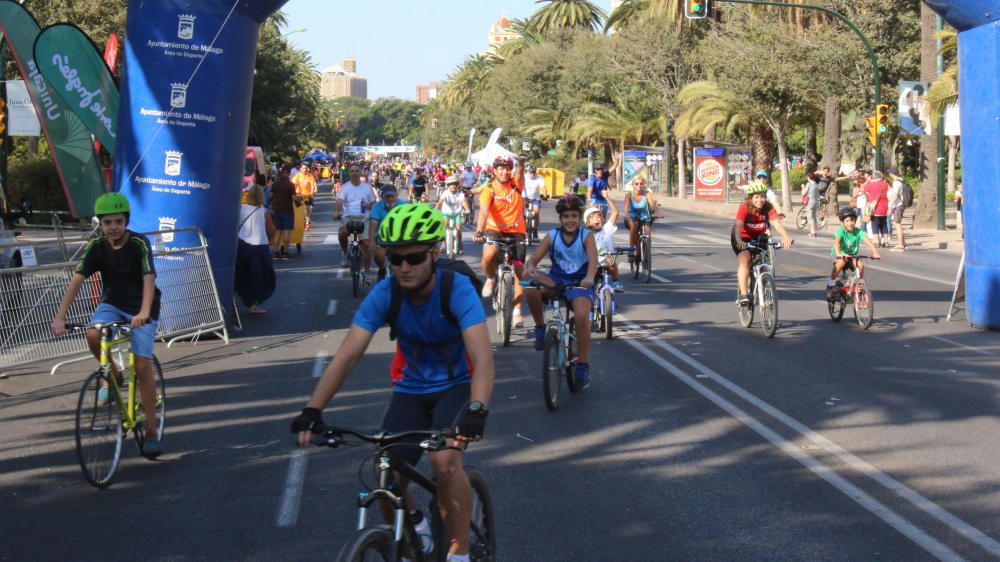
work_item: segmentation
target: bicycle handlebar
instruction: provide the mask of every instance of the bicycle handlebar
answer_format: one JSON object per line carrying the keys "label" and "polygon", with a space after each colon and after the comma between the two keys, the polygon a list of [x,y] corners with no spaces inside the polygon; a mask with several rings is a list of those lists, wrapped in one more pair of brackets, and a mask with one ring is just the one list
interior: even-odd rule
{"label": "bicycle handlebar", "polygon": [[131,321],[118,321],[95,324],[85,324],[71,323],[67,322],[65,325],[66,330],[69,331],[85,330],[91,328],[99,330],[108,329],[120,329],[124,331],[129,331],[131,328]]}
{"label": "bicycle handlebar", "polygon": [[863,255],[857,255],[853,256],[845,254],[840,254],[837,258],[847,258],[861,260],[879,260],[882,258],[877,258],[873,256]]}
{"label": "bicycle handlebar", "polygon": [[334,448],[351,442],[344,439],[344,435],[349,435],[367,443],[382,447],[394,444],[406,439],[414,437],[424,438],[420,445],[423,449],[431,451],[441,450],[447,447],[446,440],[458,436],[453,430],[446,429],[442,430],[416,430],[393,433],[383,431],[373,434],[366,433],[353,428],[334,426],[328,426],[321,434],[311,435],[310,443],[316,446],[325,446]]}
{"label": "bicycle handlebar", "polygon": [[520,286],[531,289],[544,289],[542,288],[554,289],[560,292],[563,292],[568,289],[579,288],[583,288],[577,283],[556,283],[552,285],[542,283],[536,280],[524,280],[519,282]]}

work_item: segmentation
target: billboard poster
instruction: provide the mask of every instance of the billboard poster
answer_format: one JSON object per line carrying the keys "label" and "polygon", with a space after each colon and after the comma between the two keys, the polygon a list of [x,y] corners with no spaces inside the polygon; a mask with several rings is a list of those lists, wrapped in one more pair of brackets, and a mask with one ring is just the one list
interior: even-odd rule
{"label": "billboard poster", "polygon": [[29,93],[23,80],[6,81],[7,93],[8,123],[8,136],[40,136],[41,127]]}
{"label": "billboard poster", "polygon": [[632,182],[636,179],[642,177],[648,186],[650,182],[648,177],[649,173],[647,159],[647,152],[642,150],[628,150],[623,153],[622,166],[624,191],[632,193]]}
{"label": "billboard poster", "polygon": [[745,199],[746,188],[752,180],[753,154],[751,150],[746,148],[730,148],[726,150],[727,196],[727,202],[740,202]]}
{"label": "billboard poster", "polygon": [[898,111],[899,115],[899,127],[901,133],[916,135],[925,135],[930,134],[931,130],[929,112],[926,95],[929,85],[925,82],[900,81],[899,86]]}
{"label": "billboard poster", "polygon": [[[229,0],[160,0],[156,2],[130,0],[128,5],[114,175],[116,183],[132,203],[131,228],[137,231],[156,231],[171,227],[198,227],[205,234],[220,302],[227,308],[231,301],[241,192],[259,24],[285,1],[281,0],[246,0],[236,3]],[[195,242],[180,235],[161,241],[169,247],[185,247]]]}
{"label": "billboard poster", "polygon": [[725,201],[726,197],[726,164],[724,148],[711,148],[695,147],[694,152],[694,195],[696,200]]}

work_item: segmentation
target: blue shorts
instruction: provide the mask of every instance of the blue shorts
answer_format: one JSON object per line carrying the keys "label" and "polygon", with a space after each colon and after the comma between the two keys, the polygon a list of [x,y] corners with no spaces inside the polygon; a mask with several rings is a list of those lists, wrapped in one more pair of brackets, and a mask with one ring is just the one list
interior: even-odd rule
{"label": "blue shorts", "polygon": [[294,214],[282,214],[274,213],[273,216],[275,229],[281,231],[287,230],[289,231],[294,229]]}
{"label": "blue shorts", "polygon": [[[131,352],[137,356],[152,359],[154,343],[158,321],[150,318],[146,324],[138,328],[133,328],[131,332]],[[131,321],[133,315],[126,313],[108,303],[100,303],[96,309],[91,319],[90,325],[101,324],[119,321]]]}
{"label": "blue shorts", "polygon": [[[575,288],[568,289],[564,292],[563,296],[566,301],[570,303],[577,298],[582,297],[588,299],[592,304],[594,299],[594,294],[592,288],[575,287]],[[549,271],[548,277],[557,284],[568,284],[579,283],[584,278],[562,276]]]}

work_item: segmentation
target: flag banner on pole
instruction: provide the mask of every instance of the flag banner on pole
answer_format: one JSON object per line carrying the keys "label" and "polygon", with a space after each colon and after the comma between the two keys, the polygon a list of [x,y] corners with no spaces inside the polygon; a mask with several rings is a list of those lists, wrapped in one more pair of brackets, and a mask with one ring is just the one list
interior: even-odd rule
{"label": "flag banner on pole", "polygon": [[98,50],[82,30],[71,24],[56,24],[43,29],[34,42],[34,58],[41,74],[68,106],[109,152],[113,153],[116,145],[116,124],[118,115],[119,95],[118,89],[110,70]]}
{"label": "flag banner on pole", "polygon": [[70,212],[75,216],[90,216],[96,198],[106,191],[97,156],[94,150],[91,133],[54,91],[40,72],[33,56],[34,42],[40,32],[40,28],[34,18],[19,4],[11,0],[0,0],[0,31],[5,37],[14,59],[24,80],[44,133],[52,150],[52,156],[66,195]]}

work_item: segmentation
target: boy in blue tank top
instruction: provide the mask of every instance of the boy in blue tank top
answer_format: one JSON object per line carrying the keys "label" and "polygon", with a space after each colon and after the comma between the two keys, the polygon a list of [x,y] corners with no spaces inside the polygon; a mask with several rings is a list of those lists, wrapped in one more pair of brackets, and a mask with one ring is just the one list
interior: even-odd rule
{"label": "boy in blue tank top", "polygon": [[[560,295],[569,303],[575,319],[578,348],[578,359],[575,369],[577,388],[582,389],[589,385],[589,362],[590,326],[589,313],[593,304],[592,284],[597,271],[598,257],[594,234],[582,227],[583,200],[571,195],[560,200],[556,206],[561,226],[552,230],[542,239],[533,255],[528,259],[525,268],[526,276],[544,285],[563,284],[579,284]],[[559,298],[554,289],[545,288],[539,291],[526,291],[525,295],[535,324],[535,349],[541,351],[544,345],[545,324],[543,298]],[[537,273],[536,266],[547,254],[550,258],[552,266],[548,275]]]}

